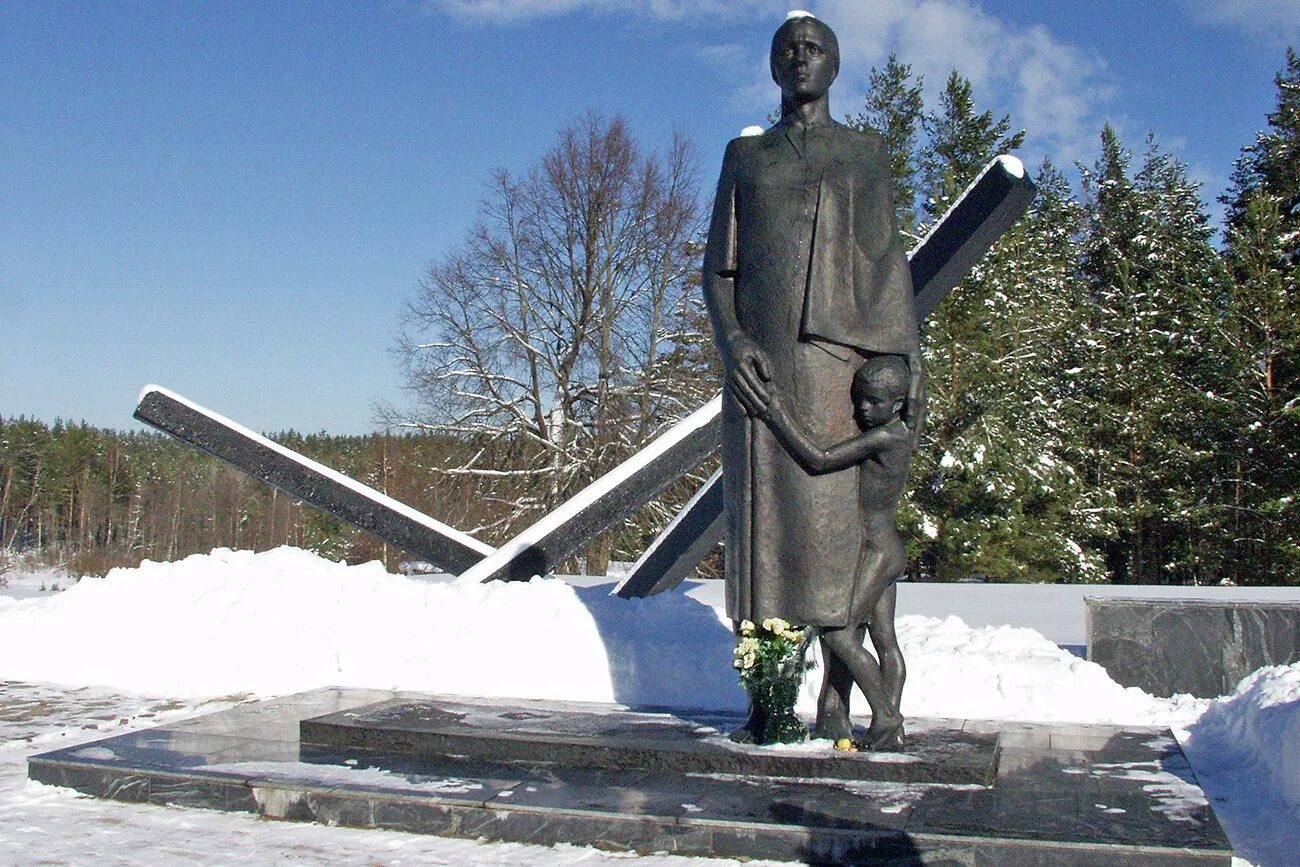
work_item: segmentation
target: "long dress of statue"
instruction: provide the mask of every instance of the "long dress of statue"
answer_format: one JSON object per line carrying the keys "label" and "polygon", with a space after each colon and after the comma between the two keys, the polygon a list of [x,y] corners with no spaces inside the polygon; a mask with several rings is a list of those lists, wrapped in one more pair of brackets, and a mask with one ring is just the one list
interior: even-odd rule
{"label": "long dress of statue", "polygon": [[[852,377],[868,353],[892,353],[914,360],[914,380],[919,378],[919,346],[910,275],[894,216],[890,165],[884,140],[876,133],[855,131],[831,120],[826,94],[838,70],[838,48],[833,32],[812,17],[787,20],[772,39],[772,76],[782,91],[782,119],[765,133],[732,139],[725,153],[705,255],[703,289],[726,372],[722,422],[722,446],[726,519],[726,599],[729,616],[738,621],[779,617],[806,626],[853,628],[865,623],[868,615],[853,590],[862,537],[857,498],[857,467],[816,475],[805,470],[758,417],[773,393],[816,443],[836,443],[858,434],[849,397]],[[906,413],[915,424],[919,385],[913,381]]]}

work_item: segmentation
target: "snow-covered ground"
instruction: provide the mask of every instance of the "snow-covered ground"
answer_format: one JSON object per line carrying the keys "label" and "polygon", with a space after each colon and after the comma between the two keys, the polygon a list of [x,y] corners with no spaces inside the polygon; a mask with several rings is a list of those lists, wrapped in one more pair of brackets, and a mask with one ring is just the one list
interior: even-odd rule
{"label": "snow-covered ground", "polygon": [[[169,564],[152,563],[76,582],[56,573],[11,573],[0,599],[0,863],[253,864],[275,859],[313,864],[605,864],[632,858],[573,847],[548,849],[261,821],[245,816],[101,802],[25,780],[26,755],[226,706],[245,697],[262,697],[333,685],[465,694],[739,709],[745,700],[731,668],[731,628],[717,607],[716,585],[697,585],[642,601],[608,596],[609,583],[578,587],[555,579],[491,585],[390,575],[377,564],[348,567],[294,548],[256,554],[221,550]],[[1167,725],[1175,730],[1240,858],[1262,867],[1298,863],[1293,853],[1300,838],[1300,665],[1263,669],[1245,680],[1234,695],[1211,701],[1181,696],[1166,700],[1115,684],[1103,670],[1062,650],[1036,630],[1013,626],[971,626],[956,617],[903,616],[897,626],[910,672],[902,711],[912,716]],[[659,856],[636,858],[638,867],[711,864],[706,860]],[[800,705],[810,712],[816,685],[810,678]],[[999,587],[978,588],[993,598]]]}

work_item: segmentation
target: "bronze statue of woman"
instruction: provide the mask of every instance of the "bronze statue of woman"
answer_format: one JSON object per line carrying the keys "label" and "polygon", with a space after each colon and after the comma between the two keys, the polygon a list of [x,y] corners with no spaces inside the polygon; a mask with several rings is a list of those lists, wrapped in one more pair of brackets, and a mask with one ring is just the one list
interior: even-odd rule
{"label": "bronze statue of woman", "polygon": [[[735,622],[776,617],[821,631],[826,673],[818,709],[817,734],[835,739],[852,736],[847,704],[854,674],[833,648],[861,647],[866,627],[854,587],[864,530],[858,507],[858,466],[817,474],[805,468],[761,419],[773,394],[813,441],[824,447],[858,435],[850,392],[855,371],[873,354],[895,354],[907,360],[910,380],[902,419],[917,431],[924,397],[910,274],[895,221],[890,163],[883,137],[853,130],[831,119],[827,94],[839,68],[838,42],[829,27],[809,15],[789,18],[773,35],[770,70],[782,93],[781,120],[761,135],[734,138],[726,149],[705,253],[703,289],[725,369],[722,446],[726,522],[726,590],[728,614]],[[869,740],[885,733],[878,723],[894,723],[904,675],[900,655],[876,668],[893,708],[876,708]],[[893,617],[893,584],[873,604],[869,618]]]}

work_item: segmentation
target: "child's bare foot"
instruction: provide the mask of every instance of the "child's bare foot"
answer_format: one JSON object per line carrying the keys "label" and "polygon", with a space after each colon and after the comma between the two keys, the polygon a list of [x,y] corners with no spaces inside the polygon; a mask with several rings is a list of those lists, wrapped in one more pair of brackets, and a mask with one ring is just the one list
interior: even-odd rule
{"label": "child's bare foot", "polygon": [[900,715],[890,717],[880,716],[873,716],[872,721],[861,743],[862,748],[875,751],[901,751],[905,746],[904,717]]}

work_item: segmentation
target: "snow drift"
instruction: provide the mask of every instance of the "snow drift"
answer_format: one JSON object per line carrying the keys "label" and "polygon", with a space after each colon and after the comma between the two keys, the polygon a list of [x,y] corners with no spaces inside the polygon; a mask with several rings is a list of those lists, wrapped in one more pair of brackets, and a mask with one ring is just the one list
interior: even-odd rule
{"label": "snow drift", "polygon": [[[202,697],[247,693],[270,695],[336,685],[463,694],[740,709],[745,700],[731,665],[732,631],[721,610],[680,592],[631,601],[608,595],[608,586],[576,587],[557,579],[481,584],[390,575],[377,563],[349,567],[291,547],[260,553],[220,549],[173,563],[146,562],[136,569],[117,569],[38,598],[0,601],[0,675],[14,680],[103,686],[143,694]],[[1194,720],[1208,702],[1187,698],[1161,699],[1115,684],[1099,666],[1076,658],[1028,628],[968,626],[958,618],[900,617],[897,629],[910,671],[902,709],[907,715],[1155,724]],[[819,680],[815,669],[804,689],[800,707],[811,712]]]}

